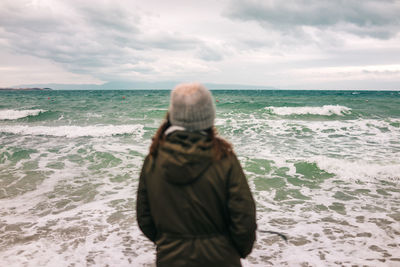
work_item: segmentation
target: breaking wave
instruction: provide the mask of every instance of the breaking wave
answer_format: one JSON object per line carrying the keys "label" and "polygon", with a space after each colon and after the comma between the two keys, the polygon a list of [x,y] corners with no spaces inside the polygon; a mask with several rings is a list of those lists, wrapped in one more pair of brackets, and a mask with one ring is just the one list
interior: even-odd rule
{"label": "breaking wave", "polygon": [[2,133],[6,133],[23,135],[46,136],[51,136],[72,138],[83,137],[100,137],[116,135],[129,134],[136,134],[143,135],[143,125],[95,125],[93,126],[56,126],[52,127],[46,126],[2,126],[0,132]]}
{"label": "breaking wave", "polygon": [[272,114],[284,116],[291,115],[312,115],[329,116],[334,115],[343,116],[351,113],[351,108],[349,108],[344,106],[336,105],[325,105],[321,107],[312,107],[308,106],[300,107],[277,107],[269,106],[271,107],[266,107],[264,108]]}
{"label": "breaking wave", "polygon": [[25,110],[15,110],[7,109],[5,110],[0,110],[0,120],[15,120],[23,118],[30,116],[36,116],[42,113],[46,112],[46,110],[39,109]]}

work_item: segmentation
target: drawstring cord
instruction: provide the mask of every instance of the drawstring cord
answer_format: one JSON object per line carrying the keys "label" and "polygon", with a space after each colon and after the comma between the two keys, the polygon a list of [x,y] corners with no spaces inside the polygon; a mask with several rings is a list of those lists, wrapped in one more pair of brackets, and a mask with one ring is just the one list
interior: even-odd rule
{"label": "drawstring cord", "polygon": [[279,236],[287,243],[288,243],[288,239],[287,236],[281,233],[275,231],[259,230],[258,231],[258,232],[265,233],[275,234]]}

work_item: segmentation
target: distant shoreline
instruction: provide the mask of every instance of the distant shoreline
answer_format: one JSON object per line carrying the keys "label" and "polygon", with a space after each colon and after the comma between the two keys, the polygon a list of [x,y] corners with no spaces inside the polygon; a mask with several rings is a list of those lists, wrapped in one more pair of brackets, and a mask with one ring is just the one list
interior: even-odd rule
{"label": "distant shoreline", "polygon": [[36,88],[0,88],[0,90],[4,91],[8,90],[9,91],[51,91],[54,89],[48,88],[38,88],[34,87]]}
{"label": "distant shoreline", "polygon": [[[400,93],[400,89],[382,89],[378,90],[374,89],[319,89],[321,90],[313,89],[289,89],[267,88],[208,88],[212,91],[278,91],[282,92],[287,91],[301,91],[306,92],[304,91],[310,92],[314,91],[316,92],[321,91],[330,92],[328,91],[334,92],[338,91],[347,92],[392,92],[396,92]],[[170,88],[133,88],[129,89],[125,88],[114,89],[96,88],[89,89],[87,88],[61,89],[55,89],[47,87],[34,87],[14,88],[10,87],[6,88],[1,88],[0,86],[0,91],[169,91],[172,89]]]}

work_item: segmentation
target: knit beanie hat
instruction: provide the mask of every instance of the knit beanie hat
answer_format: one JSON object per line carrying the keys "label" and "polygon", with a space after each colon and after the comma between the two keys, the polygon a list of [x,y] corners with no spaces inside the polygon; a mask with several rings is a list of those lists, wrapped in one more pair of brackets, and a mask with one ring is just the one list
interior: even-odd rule
{"label": "knit beanie hat", "polygon": [[197,131],[207,129],[213,126],[215,117],[215,107],[211,93],[211,92],[202,85],[198,83],[185,83],[177,86],[171,92],[169,112],[169,119],[172,125],[176,126],[180,126],[190,131]]}

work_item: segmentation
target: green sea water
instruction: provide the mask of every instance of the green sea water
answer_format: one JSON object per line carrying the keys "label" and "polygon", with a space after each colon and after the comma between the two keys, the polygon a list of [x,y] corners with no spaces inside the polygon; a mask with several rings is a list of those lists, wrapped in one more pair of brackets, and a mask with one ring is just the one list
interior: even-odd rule
{"label": "green sea water", "polygon": [[[287,244],[277,236],[260,232],[252,254],[243,262],[243,266],[353,266],[397,266],[400,261],[400,91],[292,91],[218,90],[213,92],[217,111],[216,126],[220,135],[232,143],[245,171],[257,203],[258,229],[284,232],[289,239]],[[165,115],[169,105],[169,90],[114,90],[110,91],[62,91],[24,92],[0,91],[0,266],[151,266],[154,262],[154,246],[138,231],[135,214],[135,198],[139,172],[152,137]]]}

